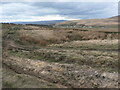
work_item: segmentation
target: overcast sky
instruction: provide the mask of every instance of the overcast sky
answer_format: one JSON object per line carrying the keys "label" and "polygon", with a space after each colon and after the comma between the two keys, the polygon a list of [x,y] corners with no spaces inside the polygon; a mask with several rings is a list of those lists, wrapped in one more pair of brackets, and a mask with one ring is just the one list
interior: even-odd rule
{"label": "overcast sky", "polygon": [[36,21],[53,20],[67,20],[84,19],[103,18],[109,18],[107,17],[117,16],[118,14],[118,2],[15,2],[17,3],[13,2],[10,3],[6,2],[2,2],[1,4],[0,2],[0,7],[2,7],[2,12],[0,12],[0,18],[0,22],[5,22],[22,21]]}

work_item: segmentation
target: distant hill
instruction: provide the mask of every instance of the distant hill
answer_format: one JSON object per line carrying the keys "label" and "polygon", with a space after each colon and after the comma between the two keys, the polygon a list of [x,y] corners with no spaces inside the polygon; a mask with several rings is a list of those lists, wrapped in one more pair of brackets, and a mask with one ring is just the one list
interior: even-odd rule
{"label": "distant hill", "polygon": [[54,24],[66,21],[67,20],[51,20],[49,21],[41,21],[29,22],[13,22],[11,23],[18,24],[40,24],[45,25]]}
{"label": "distant hill", "polygon": [[[78,20],[74,20],[68,21],[57,23],[56,22],[55,26],[75,26],[73,27],[78,26],[117,26],[118,24],[118,16],[115,16],[115,17],[100,19],[92,19]],[[119,17],[120,17],[120,16],[119,15]]]}

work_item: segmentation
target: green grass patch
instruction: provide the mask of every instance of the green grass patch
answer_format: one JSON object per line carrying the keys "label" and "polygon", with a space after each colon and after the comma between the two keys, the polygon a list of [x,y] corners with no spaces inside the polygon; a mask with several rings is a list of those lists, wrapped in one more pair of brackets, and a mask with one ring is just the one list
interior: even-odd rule
{"label": "green grass patch", "polygon": [[89,66],[101,69],[104,71],[106,71],[113,72],[113,71],[117,72],[118,68],[118,63],[117,56],[116,54],[108,53],[104,54],[106,53],[104,51],[102,55],[102,51],[101,53],[86,51],[82,51],[78,52],[74,51],[69,52],[67,49],[67,51],[63,50],[58,51],[56,50],[50,50],[46,49],[48,50],[32,51],[28,52],[24,51],[14,51],[10,50],[9,53],[10,55],[15,56],[21,57],[23,58],[27,58],[35,60],[39,60],[43,61],[54,62],[65,63],[72,64],[85,65],[89,65]]}

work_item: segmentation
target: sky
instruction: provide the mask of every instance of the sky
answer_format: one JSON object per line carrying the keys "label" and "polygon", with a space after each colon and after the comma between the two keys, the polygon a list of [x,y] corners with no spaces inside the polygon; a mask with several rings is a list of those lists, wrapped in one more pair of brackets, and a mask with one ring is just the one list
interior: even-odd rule
{"label": "sky", "polygon": [[56,20],[69,20],[86,19],[105,18],[107,18],[119,15],[118,14],[118,2],[61,2],[63,1],[57,2],[7,2],[9,1],[0,3],[0,22],[15,22],[34,21],[39,21]]}

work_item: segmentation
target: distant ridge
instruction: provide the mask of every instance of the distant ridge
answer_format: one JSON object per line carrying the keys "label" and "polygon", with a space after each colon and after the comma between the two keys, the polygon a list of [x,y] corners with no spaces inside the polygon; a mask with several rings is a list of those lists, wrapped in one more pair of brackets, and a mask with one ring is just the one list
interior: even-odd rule
{"label": "distant ridge", "polygon": [[94,26],[107,26],[114,25],[118,25],[118,17],[120,18],[120,16],[114,16],[115,17],[101,19],[92,19],[78,20],[74,20],[68,21],[57,23],[56,22],[56,26],[67,25],[72,25],[70,24],[79,25]]}
{"label": "distant ridge", "polygon": [[51,20],[49,21],[40,21],[28,22],[13,22],[11,23],[18,24],[40,24],[45,25],[54,24],[66,21],[67,20]]}

